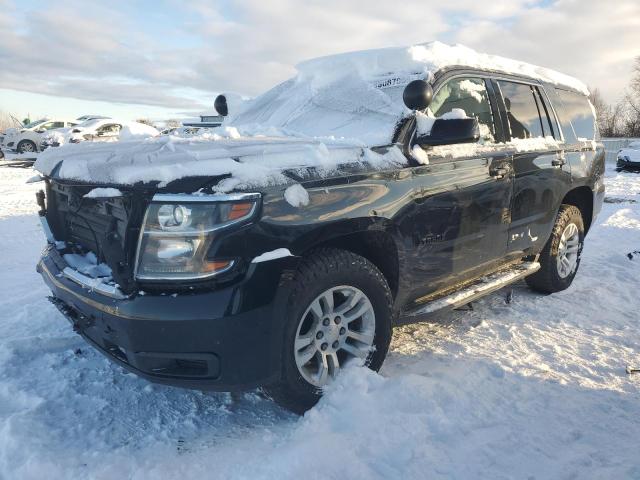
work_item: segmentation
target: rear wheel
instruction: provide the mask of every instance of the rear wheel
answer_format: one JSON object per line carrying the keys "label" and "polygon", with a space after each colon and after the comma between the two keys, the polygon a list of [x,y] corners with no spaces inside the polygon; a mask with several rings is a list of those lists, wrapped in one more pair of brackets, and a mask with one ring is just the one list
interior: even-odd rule
{"label": "rear wheel", "polygon": [[580,210],[575,206],[563,204],[558,213],[552,233],[539,258],[541,266],[540,270],[534,274],[527,277],[526,282],[532,289],[545,293],[552,293],[564,290],[570,286],[577,272],[580,262],[584,239],[584,224]]}
{"label": "rear wheel", "polygon": [[312,407],[320,399],[324,387],[334,379],[346,365],[353,364],[363,365],[377,371],[386,357],[391,337],[392,299],[388,285],[382,273],[368,260],[350,252],[334,249],[323,249],[315,252],[303,262],[297,272],[285,314],[286,320],[282,357],[282,370],[280,382],[265,389],[272,398],[286,408],[298,413],[302,413]]}
{"label": "rear wheel", "polygon": [[29,140],[23,140],[18,143],[18,144],[16,148],[18,152],[22,154],[27,153],[33,153],[37,151],[37,147],[35,143],[33,141]]}

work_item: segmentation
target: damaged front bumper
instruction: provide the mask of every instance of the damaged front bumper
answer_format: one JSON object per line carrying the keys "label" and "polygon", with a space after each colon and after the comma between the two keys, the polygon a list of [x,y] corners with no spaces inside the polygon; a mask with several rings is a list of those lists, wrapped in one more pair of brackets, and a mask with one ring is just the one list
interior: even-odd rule
{"label": "damaged front bumper", "polygon": [[251,388],[269,383],[278,376],[283,322],[273,315],[282,272],[295,266],[296,257],[287,257],[252,265],[243,280],[232,285],[214,290],[179,294],[141,294],[125,295],[117,290],[106,292],[86,281],[82,274],[74,274],[53,243],[44,250],[37,269],[53,293],[51,300],[73,325],[75,330],[110,359],[131,371],[151,381],[187,388],[227,391]]}

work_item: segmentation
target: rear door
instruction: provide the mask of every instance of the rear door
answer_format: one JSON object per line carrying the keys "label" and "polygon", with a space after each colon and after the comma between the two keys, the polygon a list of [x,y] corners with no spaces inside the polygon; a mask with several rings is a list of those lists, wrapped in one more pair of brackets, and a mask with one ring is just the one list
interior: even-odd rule
{"label": "rear door", "polygon": [[500,97],[499,101],[505,128],[514,152],[513,161],[513,196],[511,208],[511,220],[508,237],[508,252],[527,254],[542,248],[551,233],[558,207],[571,177],[569,166],[565,159],[561,136],[549,102],[543,90],[539,85],[507,80],[494,80],[494,86]]}
{"label": "rear door", "polygon": [[481,126],[481,140],[477,143],[426,148],[423,152],[428,158],[422,156],[423,165],[411,168],[415,192],[414,204],[400,226],[412,240],[415,247],[410,263],[416,283],[426,286],[426,294],[456,282],[467,280],[504,261],[507,246],[508,224],[512,190],[511,173],[511,152],[504,142],[500,119],[490,81],[470,74],[447,79],[437,88],[430,108],[437,118],[457,108],[464,110],[467,116],[477,118]]}

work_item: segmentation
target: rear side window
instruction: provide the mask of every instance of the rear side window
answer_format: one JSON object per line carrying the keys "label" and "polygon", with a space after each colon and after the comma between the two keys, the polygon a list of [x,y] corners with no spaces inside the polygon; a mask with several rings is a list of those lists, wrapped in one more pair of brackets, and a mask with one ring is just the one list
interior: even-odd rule
{"label": "rear side window", "polygon": [[505,81],[497,81],[504,100],[511,136],[511,138],[525,139],[549,136],[553,136],[553,130],[547,114],[545,106],[541,99],[537,88],[529,85]]}
{"label": "rear side window", "polygon": [[594,140],[596,136],[595,117],[590,103],[587,97],[581,94],[574,92],[557,89],[555,89],[557,95],[560,99],[561,103],[559,107],[560,115],[564,120],[570,122],[576,136],[579,141],[586,141]]}

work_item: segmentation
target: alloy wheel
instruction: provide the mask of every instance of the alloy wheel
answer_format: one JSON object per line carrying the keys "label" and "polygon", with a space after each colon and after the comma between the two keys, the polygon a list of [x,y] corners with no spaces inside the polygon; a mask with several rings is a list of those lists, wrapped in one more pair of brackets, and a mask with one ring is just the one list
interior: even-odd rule
{"label": "alloy wheel", "polygon": [[561,278],[565,278],[572,274],[576,270],[578,263],[580,251],[580,236],[578,228],[574,223],[570,223],[565,228],[561,236],[558,248],[557,263],[558,274]]}
{"label": "alloy wheel", "polygon": [[352,286],[338,286],[329,289],[317,296],[304,313],[299,322],[294,344],[294,357],[299,372],[308,383],[320,388],[337,375],[340,369],[350,362],[358,361],[364,364],[372,351],[375,334],[375,314],[371,302],[361,290]]}

